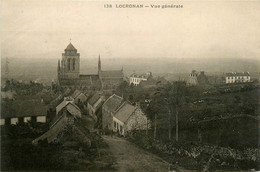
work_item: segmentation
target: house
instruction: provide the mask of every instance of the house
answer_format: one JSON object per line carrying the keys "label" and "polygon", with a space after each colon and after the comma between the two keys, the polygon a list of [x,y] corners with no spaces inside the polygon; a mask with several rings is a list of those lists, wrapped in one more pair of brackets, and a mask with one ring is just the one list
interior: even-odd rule
{"label": "house", "polygon": [[10,106],[8,102],[2,101],[1,104],[1,110],[5,113],[1,113],[1,120],[0,124],[3,125],[15,125],[18,123],[26,123],[30,121],[42,123],[46,123],[47,121],[47,113],[48,107],[43,103],[39,100],[31,99],[28,99],[24,100],[14,100]]}
{"label": "house", "polygon": [[114,130],[113,129],[113,117],[117,109],[123,102],[123,98],[115,94],[113,94],[106,100],[102,106],[102,129]]}
{"label": "house", "polygon": [[78,90],[75,90],[73,94],[70,96],[74,99],[74,103],[80,103],[78,102],[85,103],[87,101],[88,97],[83,93]]}
{"label": "house", "polygon": [[105,99],[106,98],[99,93],[94,94],[90,99],[89,99],[87,104],[87,108],[89,115],[91,115],[96,121],[97,119],[97,111],[100,110],[103,103]]}
{"label": "house", "polygon": [[141,82],[142,81],[146,81],[152,78],[152,73],[150,72],[148,72],[145,74],[138,75],[134,73],[132,75],[131,74],[129,78],[129,82],[130,86],[132,84],[135,86],[139,85]]}
{"label": "house", "polygon": [[249,72],[233,72],[231,73],[226,73],[225,78],[225,82],[226,84],[235,83],[246,83],[251,81],[250,78],[251,80]]}
{"label": "house", "polygon": [[117,110],[113,117],[113,130],[114,132],[118,132],[120,135],[124,135],[128,133],[127,132],[134,130],[144,130],[148,128],[148,122],[147,118],[142,111],[139,106],[134,106],[128,103],[129,102],[124,102]]}
{"label": "house", "polygon": [[104,103],[102,107],[102,128],[116,132],[119,132],[119,134],[124,135],[128,132],[132,130],[142,130],[147,129],[148,125],[147,118],[141,110],[139,106],[134,106],[129,103],[128,102],[123,100],[123,98],[117,95],[114,94],[108,98]]}
{"label": "house", "polygon": [[39,137],[32,141],[32,144],[38,144],[39,141],[42,141],[47,140],[48,143],[57,141],[59,139],[58,137],[60,134],[61,133],[65,131],[68,126],[70,126],[74,125],[75,121],[76,121],[82,117],[81,111],[80,110],[74,103],[70,102],[69,103],[65,105],[59,113],[53,120],[51,123],[50,128],[48,131]]}
{"label": "house", "polygon": [[192,70],[192,71],[189,75],[189,76],[186,80],[187,85],[192,86],[197,85],[204,86],[208,84],[209,84],[207,76],[206,76],[204,71],[198,72],[196,70]]}
{"label": "house", "polygon": [[56,108],[56,114],[58,114],[61,109],[65,107],[68,103],[70,103],[74,102],[74,99],[71,97],[64,97],[64,99]]}

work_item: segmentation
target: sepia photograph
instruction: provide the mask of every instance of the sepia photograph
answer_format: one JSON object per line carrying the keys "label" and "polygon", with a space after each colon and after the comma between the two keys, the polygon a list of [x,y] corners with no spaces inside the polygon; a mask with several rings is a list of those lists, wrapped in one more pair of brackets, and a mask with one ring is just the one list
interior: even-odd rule
{"label": "sepia photograph", "polygon": [[141,1],[123,0],[119,1],[87,0],[1,0],[0,33],[1,71],[0,159],[0,171],[74,171],[107,172],[245,172],[260,171],[260,4],[258,0],[201,0]]}

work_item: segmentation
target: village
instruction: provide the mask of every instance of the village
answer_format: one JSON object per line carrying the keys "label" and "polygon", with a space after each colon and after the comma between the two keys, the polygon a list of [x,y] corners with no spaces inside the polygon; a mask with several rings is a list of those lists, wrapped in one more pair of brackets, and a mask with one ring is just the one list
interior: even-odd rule
{"label": "village", "polygon": [[[32,81],[28,83],[7,78],[1,88],[1,150],[7,158],[1,159],[2,170],[65,170],[114,171],[149,170],[166,171],[172,168],[178,170],[195,170],[199,171],[226,170],[232,169],[241,170],[258,169],[259,155],[258,145],[259,105],[260,86],[257,79],[252,77],[248,71],[232,72],[217,76],[208,76],[206,71],[191,70],[190,74],[175,81],[169,81],[162,76],[154,76],[152,70],[145,73],[134,73],[125,77],[123,68],[116,70],[103,70],[101,64],[102,57],[98,55],[97,74],[80,74],[80,55],[75,47],[70,42],[62,54],[62,59],[58,60],[57,75],[57,81],[48,86]],[[142,166],[142,161],[137,163],[123,147],[130,149],[134,152],[145,151],[139,155],[147,158],[148,164]],[[129,160],[129,166],[120,164],[122,157]],[[21,151],[19,159],[13,155],[14,151]],[[41,158],[35,155],[35,151],[41,152]],[[29,158],[33,162],[26,162]]]}

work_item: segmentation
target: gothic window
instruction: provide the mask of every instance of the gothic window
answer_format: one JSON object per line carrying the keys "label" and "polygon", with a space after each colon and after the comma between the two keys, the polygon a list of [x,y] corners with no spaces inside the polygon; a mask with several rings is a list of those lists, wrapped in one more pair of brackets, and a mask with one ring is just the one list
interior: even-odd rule
{"label": "gothic window", "polygon": [[67,60],[68,64],[67,67],[68,65],[68,70],[70,70],[70,59]]}
{"label": "gothic window", "polygon": [[75,70],[75,59],[73,59],[73,70]]}

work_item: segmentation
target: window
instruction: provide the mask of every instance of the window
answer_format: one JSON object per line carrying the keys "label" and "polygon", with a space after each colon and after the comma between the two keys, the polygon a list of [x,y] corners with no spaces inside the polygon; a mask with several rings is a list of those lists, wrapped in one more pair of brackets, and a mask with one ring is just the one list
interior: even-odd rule
{"label": "window", "polygon": [[116,130],[116,122],[114,120],[114,127]]}
{"label": "window", "polygon": [[73,70],[75,70],[75,59],[73,59]]}
{"label": "window", "polygon": [[120,132],[122,132],[122,126],[120,124]]}
{"label": "window", "polygon": [[69,71],[70,69],[70,59],[67,60],[68,65],[67,66]]}

